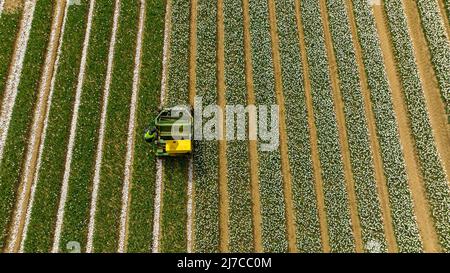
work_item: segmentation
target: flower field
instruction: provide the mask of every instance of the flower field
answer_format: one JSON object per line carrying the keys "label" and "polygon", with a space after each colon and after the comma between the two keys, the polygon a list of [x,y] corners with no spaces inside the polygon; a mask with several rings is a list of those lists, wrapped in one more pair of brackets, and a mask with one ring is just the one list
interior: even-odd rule
{"label": "flower field", "polygon": [[[447,149],[450,145],[450,73],[449,0],[383,0],[379,3],[362,0],[114,0],[25,0],[22,5],[12,5],[5,0],[0,2],[0,138],[0,252],[235,252],[450,252],[450,162]],[[182,105],[193,107],[200,97],[204,106],[220,105],[213,113],[203,113],[202,129],[215,132],[216,137],[236,136],[238,132],[232,125],[245,120],[245,140],[195,139],[191,156],[157,159],[142,136],[161,108]],[[259,119],[265,115],[261,107],[268,106],[268,121],[254,120],[250,113],[214,123],[211,116],[232,115],[224,106],[256,106]],[[275,149],[267,151],[267,125],[278,121]],[[254,127],[258,134],[256,139],[250,139]],[[269,111],[275,104],[279,112]]]}
{"label": "flower field", "polygon": [[373,11],[366,5],[364,0],[359,1],[354,1],[353,7],[359,38],[359,42],[361,46],[363,54],[363,59],[368,80],[368,86],[374,91],[370,93],[374,114],[383,164],[384,174],[389,192],[389,197],[393,221],[393,225],[399,250],[403,252],[420,251],[421,244],[413,209],[412,197],[409,189],[405,167],[405,159],[403,158],[401,145],[399,139],[398,127],[392,101],[390,87],[386,73],[385,65],[382,61],[383,57],[377,32]]}
{"label": "flower field", "polygon": [[[233,177],[233,183],[229,183],[228,187],[230,208],[229,209],[229,229],[230,237],[229,242],[231,252],[250,252],[254,250],[253,240],[251,192],[248,147],[248,143],[236,142],[229,142],[227,146],[228,177]],[[224,1],[224,7],[223,11],[224,15],[225,49],[225,83],[227,87],[226,92],[226,101],[230,104],[234,105],[239,104],[245,105],[247,101],[245,71],[244,48],[244,29],[243,8],[241,4],[235,1]],[[235,15],[240,13],[240,17]]]}

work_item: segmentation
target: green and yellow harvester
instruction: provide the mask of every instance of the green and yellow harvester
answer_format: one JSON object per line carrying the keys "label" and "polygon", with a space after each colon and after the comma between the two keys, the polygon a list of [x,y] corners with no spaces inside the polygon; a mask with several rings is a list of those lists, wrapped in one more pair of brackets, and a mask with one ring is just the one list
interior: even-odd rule
{"label": "green and yellow harvester", "polygon": [[145,140],[153,145],[153,151],[157,157],[175,157],[187,155],[192,153],[193,146],[192,143],[192,127],[193,121],[190,109],[182,107],[175,107],[173,108],[166,108],[160,111],[158,115],[155,119],[152,127],[145,132]]}

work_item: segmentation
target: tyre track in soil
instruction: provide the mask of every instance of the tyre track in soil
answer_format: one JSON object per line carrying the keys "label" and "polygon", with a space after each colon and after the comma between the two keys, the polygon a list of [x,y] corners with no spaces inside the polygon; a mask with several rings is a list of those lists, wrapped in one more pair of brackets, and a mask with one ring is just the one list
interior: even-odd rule
{"label": "tyre track in soil", "polygon": [[[438,153],[442,161],[444,169],[448,177],[450,173],[450,154],[449,150],[450,140],[450,125],[447,121],[447,116],[445,112],[445,106],[440,95],[441,94],[440,89],[431,59],[431,55],[425,35],[423,31],[417,5],[412,1],[403,1],[405,11],[408,23],[410,36],[413,43],[413,47],[420,79],[423,87],[423,91],[432,130]],[[450,28],[447,25],[447,30]]]}
{"label": "tyre track in soil", "polygon": [[41,138],[43,131],[46,111],[48,99],[50,91],[56,60],[58,58],[61,31],[67,14],[66,1],[58,1],[54,7],[54,11],[52,21],[51,33],[39,87],[39,92],[37,104],[34,112],[33,123],[30,134],[30,137],[27,149],[26,160],[23,165],[24,170],[21,176],[21,182],[19,189],[18,199],[15,206],[13,222],[11,223],[10,230],[6,252],[15,252],[19,251],[21,243],[23,229],[26,221],[27,209],[30,199],[33,180],[37,162]]}
{"label": "tyre track in soil", "polygon": [[287,134],[285,102],[283,91],[282,77],[280,52],[276,16],[275,0],[269,0],[269,10],[270,32],[272,44],[273,65],[274,69],[276,99],[280,110],[279,115],[280,137],[279,135],[280,144],[281,166],[284,185],[284,196],[286,207],[285,206],[286,220],[286,232],[288,240],[288,252],[297,252],[296,232],[294,212],[292,196],[292,181],[289,161],[288,152],[288,143]]}
{"label": "tyre track in soil", "polygon": [[297,24],[299,39],[299,44],[303,66],[303,72],[305,80],[305,94],[308,118],[308,122],[310,131],[311,153],[315,182],[315,186],[317,198],[318,211],[319,217],[323,252],[330,253],[331,249],[330,247],[328,229],[326,215],[323,182],[321,174],[321,166],[318,151],[318,140],[314,117],[312,96],[311,93],[311,83],[309,77],[309,65],[308,65],[306,48],[302,23],[302,19],[300,9],[301,9],[300,0],[295,0]]}
{"label": "tyre track in soil", "polygon": [[333,44],[330,32],[327,9],[325,0],[320,0],[321,14],[323,23],[325,42],[327,53],[332,86],[333,99],[341,146],[341,151],[344,169],[347,192],[349,199],[353,235],[355,240],[355,248],[358,253],[364,252],[361,228],[358,212],[355,190],[355,184],[352,171],[346,124],[344,110],[344,106],[339,84],[339,76],[337,70],[336,58],[334,53]]}
{"label": "tyre track in soil", "polygon": [[380,198],[384,228],[387,242],[388,252],[391,253],[398,253],[398,248],[394,232],[389,199],[387,184],[384,174],[380,148],[377,137],[377,133],[375,120],[370,97],[370,93],[371,91],[368,85],[368,81],[362,57],[362,50],[357,37],[356,24],[355,22],[353,9],[351,1],[345,0],[345,2],[350,21],[350,25],[352,33],[356,57],[358,64],[358,68],[361,81],[362,95],[363,95],[368,126],[371,145],[371,150],[373,151],[375,178],[376,178],[378,194]]}
{"label": "tyre track in soil", "polygon": [[[251,186],[252,206],[253,216],[254,246],[255,252],[259,253],[263,252],[262,241],[262,225],[261,206],[259,186],[259,182],[258,167],[259,169],[257,146],[256,136],[252,133],[256,132],[256,120],[252,114],[250,114],[249,123],[249,153],[250,175]],[[255,105],[255,99],[253,81],[253,74],[250,31],[250,27],[249,4],[248,0],[242,0],[244,21],[244,45],[245,67],[246,84],[248,105]]]}
{"label": "tyre track in soil", "polygon": [[418,225],[419,233],[423,243],[424,252],[439,252],[439,245],[436,232],[433,225],[433,222],[429,213],[429,205],[427,201],[421,175],[417,172],[420,170],[417,161],[417,156],[414,150],[414,144],[411,133],[406,107],[403,96],[403,92],[400,79],[398,75],[393,50],[390,33],[388,29],[387,22],[383,5],[378,5],[373,7],[377,30],[380,38],[380,43],[383,54],[388,80],[392,91],[392,99],[395,113],[397,117],[399,131],[400,141],[403,150],[409,187],[413,198],[414,210]]}
{"label": "tyre track in soil", "polygon": [[[225,137],[226,127],[223,113],[219,118],[220,125],[219,126],[219,134],[220,138],[218,147],[219,157],[219,215],[220,213],[219,222],[219,235],[220,233],[219,244],[220,252],[229,252],[229,203],[227,166],[227,141]],[[223,0],[217,0],[217,10],[218,14],[217,19],[217,91],[218,105],[224,114],[226,104],[225,91],[225,70],[224,25]]]}

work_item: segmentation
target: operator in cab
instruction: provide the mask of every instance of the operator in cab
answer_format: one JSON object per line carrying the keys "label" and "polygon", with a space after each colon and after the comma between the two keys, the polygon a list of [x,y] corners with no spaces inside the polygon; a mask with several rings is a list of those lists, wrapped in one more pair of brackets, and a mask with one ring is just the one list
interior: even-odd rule
{"label": "operator in cab", "polygon": [[149,143],[153,143],[156,140],[157,132],[156,128],[152,128],[150,131],[150,128],[148,128],[145,133],[144,137],[145,141]]}

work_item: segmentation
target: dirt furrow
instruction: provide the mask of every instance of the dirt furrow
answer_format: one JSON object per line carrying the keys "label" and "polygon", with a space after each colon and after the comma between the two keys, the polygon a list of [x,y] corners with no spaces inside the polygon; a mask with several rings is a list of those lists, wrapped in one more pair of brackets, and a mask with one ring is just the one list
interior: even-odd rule
{"label": "dirt furrow", "polygon": [[14,218],[11,227],[8,244],[7,252],[15,252],[19,250],[21,243],[23,229],[26,222],[28,207],[29,204],[36,166],[43,131],[46,111],[48,99],[51,87],[56,61],[60,52],[60,46],[61,41],[60,37],[65,20],[67,15],[67,11],[65,2],[59,1],[56,6],[54,12],[50,38],[47,53],[39,86],[39,92],[37,104],[35,109],[31,131],[27,149],[26,160],[24,164],[24,168],[21,179],[19,194],[14,213]]}
{"label": "dirt furrow", "polygon": [[323,182],[321,174],[321,166],[318,151],[318,142],[317,131],[315,125],[312,96],[311,93],[311,83],[309,77],[309,72],[306,48],[302,23],[300,8],[300,0],[295,0],[297,24],[299,37],[299,43],[303,67],[303,72],[305,80],[305,94],[308,116],[308,121],[311,137],[311,147],[316,191],[319,216],[321,233],[323,252],[328,253],[331,251],[329,241],[328,229],[326,215]]}
{"label": "dirt furrow", "polygon": [[284,195],[286,206],[286,221],[287,227],[286,227],[288,239],[288,252],[297,252],[297,246],[296,239],[293,202],[292,197],[292,186],[288,152],[287,128],[286,123],[285,106],[284,108],[285,102],[283,92],[281,61],[279,45],[279,40],[277,32],[276,13],[275,4],[273,0],[269,0],[269,9],[270,29],[272,44],[272,50],[275,80],[276,99],[280,110],[279,114],[280,132],[280,149],[283,179],[284,183]]}
{"label": "dirt furrow", "polygon": [[359,253],[364,252],[361,231],[361,227],[358,214],[357,204],[355,190],[355,183],[354,181],[351,167],[350,156],[344,110],[344,106],[339,85],[339,78],[337,70],[336,58],[334,52],[330,31],[325,0],[320,0],[322,18],[324,25],[325,42],[326,46],[332,85],[333,97],[335,108],[337,124],[339,129],[339,135],[341,146],[341,152],[343,161],[345,177],[350,207],[350,211],[352,223],[352,227],[355,240],[356,251]]}
{"label": "dirt furrow", "polygon": [[[220,226],[220,252],[229,252],[229,199],[228,195],[227,158],[226,152],[227,148],[227,143],[225,137],[225,122],[224,115],[221,115],[219,132],[220,137],[218,149],[219,151],[219,210],[220,216],[219,220]],[[223,4],[223,0],[218,0],[217,3],[218,7],[217,28],[217,72],[218,104],[224,113],[226,104],[225,91],[225,76],[224,71],[225,67],[224,38],[224,23]]]}
{"label": "dirt furrow", "polygon": [[413,1],[403,1],[407,19],[410,30],[409,32],[412,40],[416,61],[421,82],[423,86],[423,91],[432,128],[434,137],[439,154],[444,164],[443,165],[448,176],[450,173],[450,154],[449,150],[450,140],[450,125],[447,121],[444,104],[440,96],[440,90],[431,60],[431,56],[425,36],[422,28],[418,10],[416,3]]}
{"label": "dirt furrow", "polygon": [[357,38],[356,24],[354,19],[354,15],[351,1],[346,0],[346,5],[350,20],[350,24],[352,33],[356,57],[357,58],[359,74],[361,78],[362,95],[363,95],[365,107],[365,114],[367,118],[371,145],[371,150],[373,151],[374,163],[374,168],[377,185],[378,194],[380,198],[383,220],[387,243],[388,252],[393,253],[398,252],[398,248],[394,233],[388,192],[386,179],[385,179],[379,143],[378,144],[376,125],[373,110],[371,104],[370,93],[371,91],[368,85],[368,81],[362,57],[362,50]]}
{"label": "dirt furrow", "polygon": [[[262,241],[262,224],[261,207],[259,185],[259,179],[258,170],[259,166],[258,159],[257,142],[252,134],[256,129],[256,121],[250,114],[249,123],[249,152],[250,174],[251,188],[252,202],[253,220],[254,242],[254,246],[255,252],[263,252]],[[255,105],[255,99],[253,83],[253,72],[251,46],[250,27],[249,4],[248,0],[242,0],[244,19],[244,43],[246,84],[248,105]]]}
{"label": "dirt furrow", "polygon": [[441,15],[442,21],[443,19],[444,24],[447,34],[447,38],[450,39],[450,18],[447,17],[446,9],[445,6],[444,1],[447,1],[445,0],[437,0],[439,7]]}
{"label": "dirt furrow", "polygon": [[0,17],[2,13],[6,13],[14,11],[21,8],[24,4],[24,1],[22,0],[0,0]]}
{"label": "dirt furrow", "polygon": [[391,87],[394,110],[398,119],[400,142],[402,146],[404,155],[406,168],[410,190],[413,198],[414,208],[420,235],[422,239],[425,252],[436,252],[440,249],[436,233],[433,226],[433,222],[429,214],[429,206],[426,197],[422,179],[419,173],[419,167],[417,161],[417,157],[414,150],[414,142],[411,133],[407,111],[402,92],[401,82],[397,73],[395,59],[391,42],[389,30],[386,24],[387,20],[385,16],[383,5],[374,6],[374,15],[379,36],[388,78]]}

